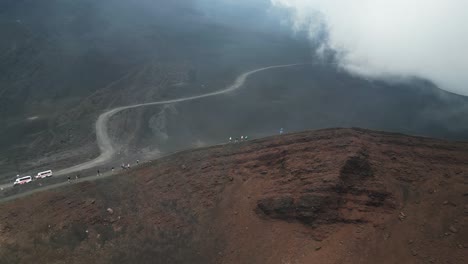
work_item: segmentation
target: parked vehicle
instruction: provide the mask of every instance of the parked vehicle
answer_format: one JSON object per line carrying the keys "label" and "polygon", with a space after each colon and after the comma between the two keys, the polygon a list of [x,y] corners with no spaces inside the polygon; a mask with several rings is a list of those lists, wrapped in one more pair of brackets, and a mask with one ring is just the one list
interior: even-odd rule
{"label": "parked vehicle", "polygon": [[52,171],[51,170],[47,170],[47,171],[40,172],[34,177],[37,179],[42,179],[48,177],[52,177],[53,175]]}
{"label": "parked vehicle", "polygon": [[14,186],[26,184],[32,182],[32,177],[30,176],[24,176],[26,177],[17,178],[14,183]]}

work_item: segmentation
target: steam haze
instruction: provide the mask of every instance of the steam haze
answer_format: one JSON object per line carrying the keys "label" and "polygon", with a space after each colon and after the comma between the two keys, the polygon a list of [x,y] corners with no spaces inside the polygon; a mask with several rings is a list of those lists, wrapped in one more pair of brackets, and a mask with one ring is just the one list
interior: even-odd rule
{"label": "steam haze", "polygon": [[[115,166],[135,159],[146,160],[184,149],[225,143],[227,138],[243,135],[256,138],[274,135],[283,127],[286,133],[337,127],[355,127],[454,140],[468,140],[468,97],[443,91],[439,88],[466,95],[467,25],[463,16],[468,6],[460,1],[398,1],[276,0],[66,0],[0,0],[0,184],[10,182],[15,175],[30,171],[32,176],[38,171],[83,168],[100,160],[101,150],[97,135],[106,130],[115,152]],[[271,66],[311,62],[297,67],[274,68],[252,74],[238,90],[212,97],[197,97],[225,89],[244,73]],[[101,114],[113,109],[135,105],[117,113],[106,124],[96,122]],[[193,97],[199,99],[168,104],[145,104]]]}
{"label": "steam haze", "polygon": [[350,1],[328,0],[271,0],[273,6],[279,8],[285,8],[290,11],[292,25],[296,31],[307,30],[311,39],[322,41],[322,47],[329,48],[335,51],[340,65],[352,72],[371,77],[404,76],[415,76],[429,79],[445,90],[464,95],[468,95],[468,76],[465,71],[468,67],[468,23],[467,19],[468,1],[460,0],[356,0]]}

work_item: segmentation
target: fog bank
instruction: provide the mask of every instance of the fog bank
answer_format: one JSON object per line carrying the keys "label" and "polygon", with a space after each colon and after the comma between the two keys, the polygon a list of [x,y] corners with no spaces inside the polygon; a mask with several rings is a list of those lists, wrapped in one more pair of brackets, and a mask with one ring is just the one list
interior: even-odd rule
{"label": "fog bank", "polygon": [[385,76],[392,75],[415,76],[429,79],[445,90],[464,95],[468,95],[468,76],[465,72],[468,67],[468,18],[465,13],[468,8],[468,1],[458,0],[357,0],[350,1],[330,0],[271,0],[272,5],[277,8],[288,9],[293,28],[297,31],[307,30],[311,39],[323,41],[322,50],[328,48],[337,52],[337,57],[340,65],[352,72],[368,76]]}

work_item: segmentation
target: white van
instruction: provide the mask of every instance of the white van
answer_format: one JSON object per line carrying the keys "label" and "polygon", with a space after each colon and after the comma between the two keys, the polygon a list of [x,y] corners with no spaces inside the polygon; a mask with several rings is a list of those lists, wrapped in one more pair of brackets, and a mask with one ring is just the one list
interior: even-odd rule
{"label": "white van", "polygon": [[21,185],[32,182],[32,177],[30,176],[24,176],[26,177],[17,178],[14,183],[14,186],[19,185]]}
{"label": "white van", "polygon": [[37,179],[42,179],[44,178],[53,176],[53,174],[51,170],[49,170],[47,171],[40,172],[34,177]]}

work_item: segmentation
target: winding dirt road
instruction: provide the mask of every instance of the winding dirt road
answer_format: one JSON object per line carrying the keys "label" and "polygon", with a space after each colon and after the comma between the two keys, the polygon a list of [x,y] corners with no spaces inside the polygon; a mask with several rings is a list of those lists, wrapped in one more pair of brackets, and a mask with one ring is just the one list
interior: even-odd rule
{"label": "winding dirt road", "polygon": [[291,67],[296,66],[305,65],[308,63],[301,63],[297,64],[288,64],[271,66],[257,69],[244,73],[237,77],[234,83],[224,89],[217,91],[205,94],[194,96],[168,100],[146,103],[132,105],[115,108],[101,114],[95,124],[97,141],[101,154],[96,158],[90,161],[67,168],[56,172],[57,176],[92,168],[96,166],[104,164],[110,160],[115,154],[115,150],[108,134],[108,122],[112,116],[122,111],[135,108],[147,106],[162,105],[182,102],[195,100],[219,95],[228,93],[238,89],[243,86],[248,77],[256,73],[272,69]]}

